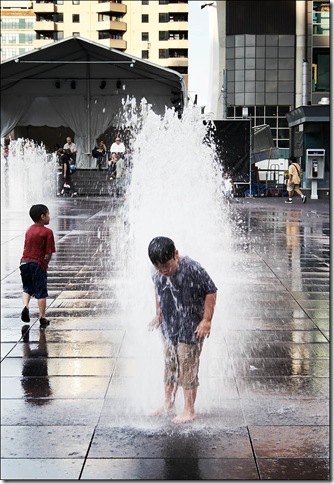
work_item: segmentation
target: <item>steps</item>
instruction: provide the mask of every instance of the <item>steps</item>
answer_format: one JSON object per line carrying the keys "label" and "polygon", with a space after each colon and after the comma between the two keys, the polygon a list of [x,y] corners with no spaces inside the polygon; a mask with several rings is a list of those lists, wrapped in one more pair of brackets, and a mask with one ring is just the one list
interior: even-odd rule
{"label": "steps", "polygon": [[107,168],[100,171],[97,169],[78,169],[72,176],[72,180],[76,191],[79,196],[112,196],[114,189],[115,180],[111,181],[107,175]]}

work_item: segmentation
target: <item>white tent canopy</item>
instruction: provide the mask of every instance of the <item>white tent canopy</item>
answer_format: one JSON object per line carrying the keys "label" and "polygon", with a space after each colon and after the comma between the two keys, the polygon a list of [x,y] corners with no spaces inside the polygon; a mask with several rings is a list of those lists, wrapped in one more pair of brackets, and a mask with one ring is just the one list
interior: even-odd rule
{"label": "white tent canopy", "polygon": [[63,126],[68,127],[75,133],[74,140],[78,148],[78,157],[81,166],[85,166],[85,158],[80,155],[91,151],[97,137],[117,122],[119,113],[125,100],[135,98],[137,105],[144,98],[156,113],[163,114],[167,106],[182,109],[186,98],[186,89],[183,77],[176,72],[103,46],[95,42],[76,36],[56,42],[23,55],[3,62],[1,68],[1,137],[5,136],[16,126],[47,126],[52,127]]}

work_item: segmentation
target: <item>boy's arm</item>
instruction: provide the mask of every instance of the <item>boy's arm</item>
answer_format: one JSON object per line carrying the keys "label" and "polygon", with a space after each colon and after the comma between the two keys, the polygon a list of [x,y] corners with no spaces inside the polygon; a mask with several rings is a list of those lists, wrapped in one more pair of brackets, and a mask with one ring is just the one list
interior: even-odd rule
{"label": "boy's arm", "polygon": [[52,255],[52,253],[48,254],[46,254],[44,258],[48,264],[50,262]]}
{"label": "boy's arm", "polygon": [[195,333],[198,339],[204,339],[205,337],[209,337],[211,328],[211,322],[214,312],[216,300],[217,293],[210,293],[212,294],[207,294],[205,298],[203,318],[197,327]]}
{"label": "boy's arm", "polygon": [[151,330],[151,331],[158,328],[160,325],[162,321],[162,314],[161,307],[159,301],[157,291],[155,295],[156,305],[156,315],[153,319],[149,324],[149,330]]}

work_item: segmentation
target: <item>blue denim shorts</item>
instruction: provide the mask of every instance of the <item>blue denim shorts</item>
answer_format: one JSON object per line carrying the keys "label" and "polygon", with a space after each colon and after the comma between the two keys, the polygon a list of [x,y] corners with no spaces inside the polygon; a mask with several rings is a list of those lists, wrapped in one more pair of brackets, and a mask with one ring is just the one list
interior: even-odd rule
{"label": "blue denim shorts", "polygon": [[38,263],[32,262],[22,263],[20,266],[21,277],[23,286],[23,292],[27,293],[31,296],[33,296],[37,299],[40,299],[48,297],[47,286],[47,272],[42,270]]}

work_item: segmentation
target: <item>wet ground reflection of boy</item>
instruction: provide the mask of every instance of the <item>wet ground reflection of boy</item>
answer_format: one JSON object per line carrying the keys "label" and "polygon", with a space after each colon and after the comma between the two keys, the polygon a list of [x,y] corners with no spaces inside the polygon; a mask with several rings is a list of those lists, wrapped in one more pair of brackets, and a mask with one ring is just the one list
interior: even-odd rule
{"label": "wet ground reflection of boy", "polygon": [[194,407],[199,383],[198,379],[199,361],[204,339],[210,335],[211,323],[215,306],[217,288],[205,269],[197,262],[187,257],[181,257],[176,249],[173,241],[166,237],[156,237],[150,242],[148,250],[149,257],[156,269],[153,278],[156,291],[156,315],[149,325],[149,329],[161,328],[165,349],[165,370],[164,374],[165,394],[164,405],[151,415],[159,415],[173,409],[178,385],[183,386],[184,404],[183,411],[171,421],[175,423],[184,423],[195,419],[195,411]]}
{"label": "wet ground reflection of boy", "polygon": [[52,392],[48,375],[48,354],[45,330],[41,328],[37,349],[32,349],[28,334],[23,340],[24,344],[22,376],[21,382],[25,395],[26,401],[34,405],[43,405],[51,402],[48,398],[52,395]]}

